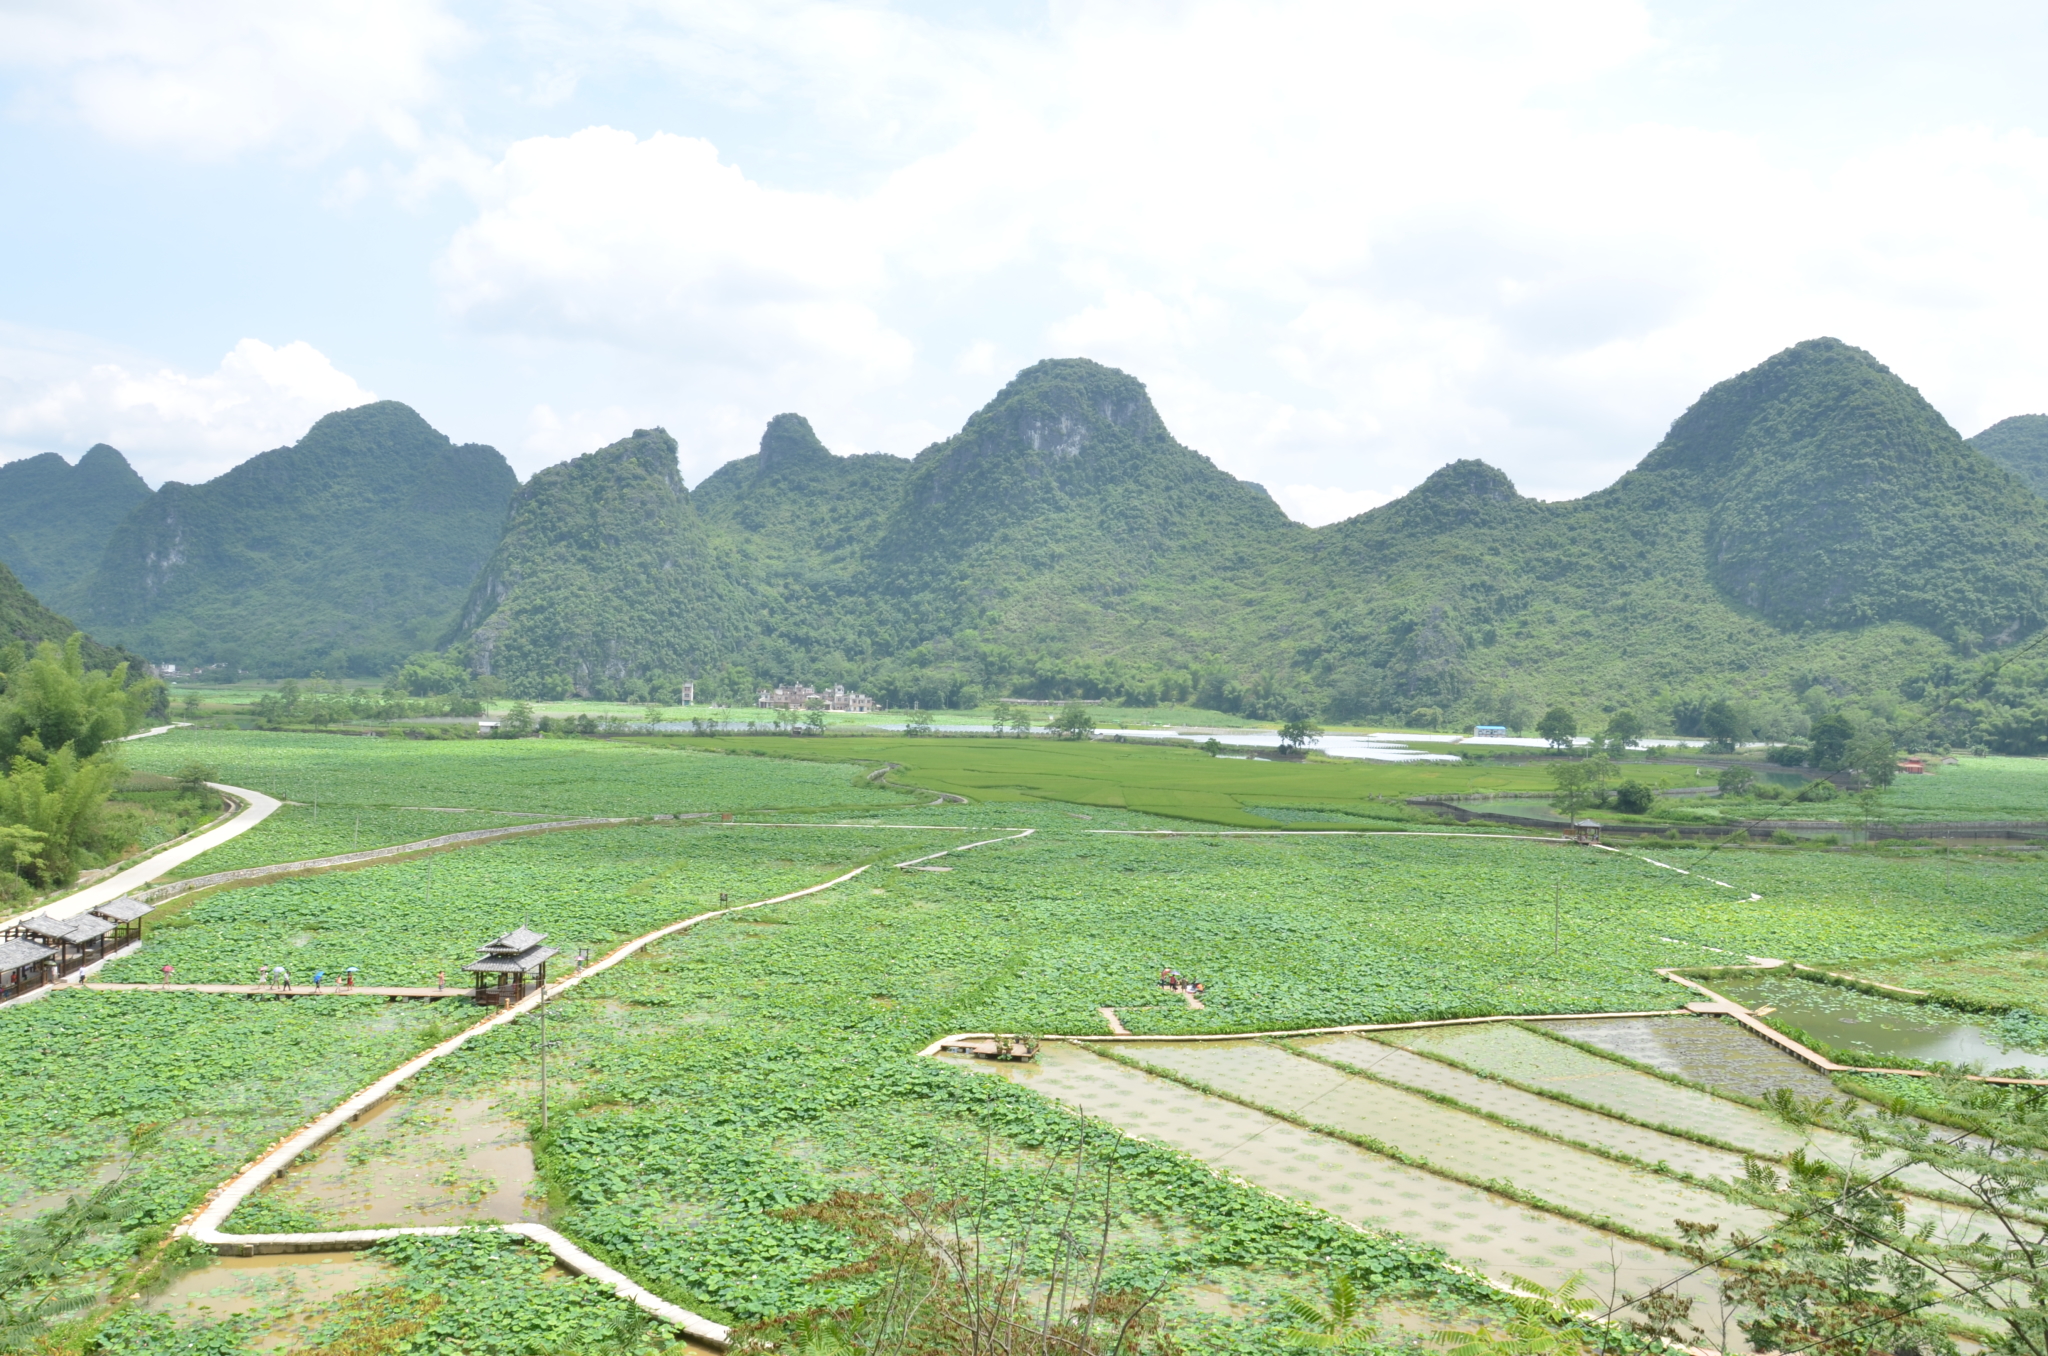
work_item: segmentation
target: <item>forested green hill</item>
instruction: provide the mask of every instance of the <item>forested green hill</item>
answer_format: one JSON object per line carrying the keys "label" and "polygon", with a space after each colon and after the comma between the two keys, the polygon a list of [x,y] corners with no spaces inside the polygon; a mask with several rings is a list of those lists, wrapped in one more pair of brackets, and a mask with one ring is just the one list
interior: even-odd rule
{"label": "forested green hill", "polygon": [[517,492],[502,539],[482,572],[449,638],[463,637],[464,652],[478,674],[502,676],[519,695],[552,697],[600,690],[645,697],[653,688],[667,701],[681,681],[715,673],[746,650],[756,628],[727,553],[715,545],[699,521],[678,469],[675,440],[661,430],[636,430],[630,438],[539,473]]}
{"label": "forested green hill", "polygon": [[74,466],[52,452],[0,465],[0,505],[5,505],[4,522],[0,522],[0,562],[9,566],[26,587],[56,607],[72,607],[76,590],[91,573],[114,530],[136,507],[150,499],[152,492],[119,451],[105,444],[96,444]]}
{"label": "forested green hill", "polygon": [[[35,645],[43,641],[63,642],[80,628],[39,602],[5,564],[0,562],[0,651],[18,643],[24,652],[32,652]],[[106,670],[124,662],[130,664],[132,676],[139,676],[144,672],[137,656],[99,643],[87,637],[81,646],[87,668]]]}
{"label": "forested green hill", "polygon": [[[1903,689],[2037,632],[2048,614],[2048,505],[1963,441],[1917,393],[1865,352],[1828,338],[1798,345],[1705,393],[1640,465],[1605,490],[1573,502],[1538,503],[1482,461],[1457,461],[1393,504],[1313,532],[1287,520],[1261,488],[1235,479],[1172,438],[1136,379],[1084,359],[1043,362],[1021,373],[955,435],[915,458],[832,457],[799,416],[777,416],[756,455],[730,464],[675,502],[678,523],[700,522],[711,544],[676,576],[695,613],[591,626],[574,589],[553,606],[552,633],[606,636],[605,664],[517,658],[487,631],[460,647],[517,691],[637,695],[687,675],[728,698],[775,679],[854,683],[897,705],[953,705],[994,694],[1192,701],[1218,709],[1454,725],[1483,719],[1521,726],[1553,701],[1596,713],[1628,704],[1686,728],[1712,700],[1729,700],[1755,733],[1796,735],[1819,706],[1853,697],[1895,705]],[[585,571],[646,555],[656,519],[624,513]]]}
{"label": "forested green hill", "polygon": [[262,453],[202,486],[167,483],[120,524],[79,596],[77,615],[94,633],[157,658],[225,663],[263,673],[379,674],[443,634],[500,536],[516,477],[494,448],[453,444],[405,405],[385,401],[325,416],[295,445]]}
{"label": "forested green hill", "polygon": [[832,455],[798,414],[772,419],[757,451],[686,490],[671,437],[656,428],[540,473],[521,490],[490,448],[458,447],[392,402],[327,417],[296,446],[264,454],[205,487],[166,485],[119,528],[84,595],[88,626],[168,659],[221,659],[275,672],[379,672],[433,642],[513,696],[585,695],[673,702],[681,682],[730,701],[776,680],[849,683],[898,706],[958,705],[1002,695],[1186,702],[1228,711],[1456,726],[1481,720],[1525,727],[1550,703],[1570,704],[1588,721],[1624,705],[1686,731],[1713,702],[1729,702],[1746,732],[1784,738],[1844,702],[1901,733],[2048,748],[2048,672],[2026,648],[2048,622],[2048,502],[2021,483],[2048,418],[2011,419],[1966,444],[1926,401],[1867,352],[1824,338],[1797,345],[1705,392],[1637,466],[1606,489],[1572,502],[1536,502],[1482,460],[1453,462],[1395,503],[1314,531],[1287,520],[1268,495],[1175,440],[1135,378],[1082,358],[1042,362],[1020,373],[956,433],[913,458]]}
{"label": "forested green hill", "polygon": [[2048,496],[2048,415],[2028,414],[2005,419],[1969,439],[1972,446],[2011,472],[2040,495]]}

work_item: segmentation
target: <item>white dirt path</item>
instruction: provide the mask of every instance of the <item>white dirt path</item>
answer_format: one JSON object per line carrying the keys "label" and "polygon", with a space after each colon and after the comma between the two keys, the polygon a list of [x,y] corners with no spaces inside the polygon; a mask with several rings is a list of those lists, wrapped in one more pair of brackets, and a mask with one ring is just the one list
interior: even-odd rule
{"label": "white dirt path", "polygon": [[[73,917],[116,898],[142,889],[166,872],[209,851],[255,827],[281,807],[281,801],[253,790],[208,782],[209,787],[241,802],[243,808],[213,827],[162,850],[115,875],[51,901],[16,918],[42,913],[55,918]],[[0,927],[17,920],[11,917],[0,923]]]}

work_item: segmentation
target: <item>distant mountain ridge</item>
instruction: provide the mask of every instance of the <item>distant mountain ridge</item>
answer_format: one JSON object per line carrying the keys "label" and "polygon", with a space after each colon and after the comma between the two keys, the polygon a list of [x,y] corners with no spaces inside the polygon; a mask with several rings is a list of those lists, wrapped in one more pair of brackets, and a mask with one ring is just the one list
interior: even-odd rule
{"label": "distant mountain ridge", "polygon": [[637,430],[628,439],[538,473],[514,496],[502,535],[448,638],[462,637],[472,666],[480,675],[505,675],[521,695],[559,697],[634,682],[667,690],[727,662],[742,649],[750,622],[735,593],[729,569],[700,524],[679,470],[674,438],[659,429]]}
{"label": "distant mountain ridge", "polygon": [[324,416],[298,443],[259,454],[202,486],[168,482],[114,530],[90,578],[78,588],[76,612],[93,633],[159,658],[215,662],[271,673],[380,674],[444,633],[502,532],[516,477],[494,448],[454,444],[404,405],[387,400]]}
{"label": "distant mountain ridge", "polygon": [[[1785,712],[1812,686],[1894,686],[1933,663],[2035,632],[2048,614],[2048,511],[2006,472],[1966,444],[1917,393],[1865,352],[1829,338],[1799,344],[1705,393],[1640,465],[1597,494],[1554,505],[1523,498],[1504,474],[1480,461],[1453,462],[1397,502],[1313,532],[1287,519],[1261,488],[1235,479],[1172,438],[1137,380],[1085,359],[1051,360],[1024,370],[960,430],[912,459],[832,456],[798,415],[771,420],[758,453],[721,468],[688,497],[713,546],[692,589],[740,601],[751,618],[717,633],[728,657],[692,676],[737,698],[748,683],[790,678],[860,683],[898,705],[944,705],[987,694],[1181,700],[1269,715],[1308,709],[1348,718],[1492,718],[1565,698],[1676,709],[1702,690],[1727,690]],[[644,640],[620,639],[592,693],[654,692],[674,669]],[[492,673],[518,690],[538,674],[492,653]]]}
{"label": "distant mountain ridge", "polygon": [[2011,472],[2038,493],[2048,498],[2048,414],[2025,414],[2004,419],[1969,439],[1971,446]]}
{"label": "distant mountain ridge", "polygon": [[1669,712],[1681,725],[1712,696],[1738,702],[1758,729],[1797,732],[1816,705],[1857,693],[1942,692],[1951,729],[1975,729],[2031,692],[1973,670],[2048,625],[2048,502],[2021,479],[2048,462],[2048,416],[2008,419],[1967,443],[1914,390],[1867,353],[1831,338],[1791,347],[1704,392],[1639,464],[1606,488],[1573,502],[1536,502],[1483,460],[1454,461],[1394,503],[1314,531],[1288,520],[1267,494],[1174,439],[1137,379],[1086,359],[1047,360],[1021,371],[955,433],[913,457],[833,455],[794,412],[770,420],[757,450],[686,489],[668,433],[652,428],[516,483],[494,450],[453,444],[393,401],[328,416],[295,446],[263,454],[206,486],[167,485],[132,509],[79,593],[82,622],[158,657],[367,673],[437,642],[513,695],[672,701],[682,682],[731,701],[780,679],[849,683],[899,706],[939,706],[1004,695],[1184,702],[1271,717],[1296,712],[1424,724],[1527,723],[1547,703]]}
{"label": "distant mountain ridge", "polygon": [[6,507],[0,525],[0,562],[9,566],[22,583],[50,605],[73,607],[76,591],[93,570],[109,537],[126,517],[153,493],[119,451],[101,442],[88,449],[74,466],[52,452],[0,465],[0,504]]}

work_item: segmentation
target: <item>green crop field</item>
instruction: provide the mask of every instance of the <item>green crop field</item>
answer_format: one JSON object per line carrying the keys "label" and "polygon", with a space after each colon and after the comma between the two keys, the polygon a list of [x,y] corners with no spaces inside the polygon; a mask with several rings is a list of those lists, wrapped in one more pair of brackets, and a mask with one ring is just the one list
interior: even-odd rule
{"label": "green crop field", "polygon": [[[901,763],[891,781],[991,802],[1045,800],[1099,808],[1124,808],[1170,817],[1247,827],[1281,827],[1283,822],[1257,810],[1312,810],[1392,822],[1416,818],[1400,803],[1409,797],[1470,792],[1545,791],[1553,786],[1547,768],[1539,765],[1389,763],[1315,757],[1303,762],[1242,758],[1215,758],[1195,749],[1135,742],[948,737],[828,736],[814,738],[736,737],[710,739],[647,738],[657,746],[761,750],[782,758]],[[1646,765],[1635,773],[1660,786],[1698,784],[1693,769]]]}
{"label": "green crop field", "polygon": [[[755,805],[780,809],[770,825],[697,821],[565,831],[206,895],[167,906],[104,978],[252,981],[259,965],[360,970],[364,982],[422,983],[457,971],[482,939],[524,921],[565,947],[597,950],[712,906],[786,893],[873,862],[866,874],[821,893],[704,924],[562,995],[549,1014],[552,1117],[540,1131],[534,1024],[498,1029],[419,1077],[411,1095],[483,1097],[529,1130],[553,1224],[664,1295],[717,1317],[754,1321],[859,1296],[861,1245],[832,1218],[842,1189],[888,1201],[973,1192],[998,1235],[1033,1219],[1035,1192],[1111,1209],[1109,1275],[1116,1285],[1155,1289],[1184,1349],[1202,1356],[1274,1351],[1277,1296],[1310,1293],[1333,1258],[1377,1274],[1386,1294],[1480,1302],[1426,1247],[1352,1228],[1228,1179],[1160,1146],[1110,1136],[1023,1087],[914,1058],[924,1043],[952,1031],[1102,1032],[1104,1006],[1140,1033],[1211,1033],[1500,1013],[1675,1008],[1689,996],[1653,971],[1765,955],[1833,965],[1868,957],[2012,954],[2048,926],[2048,867],[2026,854],[1675,847],[1617,853],[1401,822],[1408,793],[1533,785],[1544,768],[1231,761],[1137,744],[865,738],[432,743],[244,733],[172,736],[128,746],[160,768],[204,756],[229,780],[290,793],[296,780],[323,786],[321,823],[295,808],[214,858],[290,860],[345,848],[359,812],[372,837],[400,841],[537,814],[624,814]],[[173,1122],[176,1145],[135,1219],[158,1221],[281,1129],[381,1073],[470,1008],[68,993],[0,1016],[0,1049],[29,1080],[68,1052],[104,1050],[91,1096],[66,1098],[54,1077],[10,1108],[13,1233],[106,1170],[134,1122]],[[393,1280],[376,1302],[420,1318],[416,1349],[494,1351],[584,1340],[616,1310],[586,1287],[532,1286],[539,1262],[516,1244],[475,1238],[382,1247]],[[150,1353],[187,1338],[239,1352],[262,1335],[254,1317],[173,1339],[162,1314],[129,1310],[108,1330],[107,1351]],[[1237,834],[1188,822],[1195,814],[1237,821],[1358,822],[1370,833]],[[864,769],[899,761],[901,782],[975,798],[967,805],[865,788]],[[286,1211],[259,1195],[243,1219],[296,1229],[349,1223]],[[1156,987],[1163,965],[1208,984],[1201,1012]],[[892,864],[993,836],[998,828],[1035,832],[904,870]],[[139,1232],[74,1265],[102,1278]],[[504,1317],[502,1341],[474,1319],[478,1307]],[[317,1322],[347,1326],[346,1303]],[[458,815],[402,807],[476,806]]]}
{"label": "green crop field", "polygon": [[114,1182],[103,1217],[92,1220],[74,1245],[49,1256],[59,1286],[103,1287],[218,1182],[276,1138],[456,1029],[441,1005],[293,1004],[194,994],[119,994],[65,991],[0,1015],[0,1063],[11,1089],[0,1105],[0,1256],[12,1265],[29,1239],[66,1215],[67,1202]]}
{"label": "green crop field", "polygon": [[[905,796],[858,783],[853,767],[773,758],[741,759],[611,740],[475,740],[441,741],[208,730],[180,730],[122,745],[122,757],[132,768],[173,774],[191,762],[214,769],[218,780],[286,799],[342,808],[359,806],[481,809],[548,816],[615,816],[791,807],[881,806],[907,803]],[[346,841],[347,824],[337,819],[335,830]]]}
{"label": "green crop field", "polygon": [[358,984],[430,986],[442,972],[457,989],[467,985],[459,967],[475,958],[478,945],[519,925],[531,926],[569,954],[586,947],[599,957],[620,941],[718,906],[721,892],[740,903],[801,889],[893,852],[905,858],[943,849],[973,836],[959,831],[923,834],[860,830],[688,826],[603,828],[536,835],[395,863],[289,879],[173,903],[151,917],[145,947],[109,965],[101,977],[114,982],[150,982],[170,963],[180,983],[256,983],[260,967],[283,964],[302,985],[319,969],[333,976],[349,965],[359,967]]}
{"label": "green crop field", "polygon": [[1932,774],[1900,775],[1886,797],[1889,817],[1946,820],[2048,820],[2048,758],[1964,757],[1951,764],[1937,763]]}

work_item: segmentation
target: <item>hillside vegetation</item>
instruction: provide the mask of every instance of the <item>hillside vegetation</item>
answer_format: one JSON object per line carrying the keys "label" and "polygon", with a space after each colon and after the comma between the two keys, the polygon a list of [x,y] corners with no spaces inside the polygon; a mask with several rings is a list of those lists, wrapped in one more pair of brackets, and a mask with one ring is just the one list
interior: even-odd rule
{"label": "hillside vegetation", "polygon": [[700,699],[747,703],[756,687],[786,680],[859,687],[894,707],[962,707],[999,695],[1185,705],[1269,720],[1300,714],[1441,728],[1486,721],[1525,730],[1552,704],[1572,706],[1589,728],[1623,707],[1685,734],[1719,710],[1742,735],[1795,740],[1831,711],[1911,741],[2048,751],[2048,672],[2030,647],[2048,620],[2048,502],[2025,479],[2048,464],[2048,416],[2008,419],[1967,444],[1917,392],[1869,354],[1832,338],[1797,344],[1704,393],[1637,466],[1607,488],[1573,502],[1534,501],[1484,460],[1455,461],[1388,506],[1312,531],[1171,434],[1136,378],[1083,358],[1043,361],[1021,372],[955,434],[915,456],[834,456],[799,414],[770,420],[758,449],[687,490],[668,433],[652,428],[538,474],[521,489],[493,450],[455,445],[390,401],[324,418],[298,445],[263,454],[206,486],[168,485],[130,512],[80,593],[79,618],[101,635],[161,657],[277,673],[384,674],[417,650],[447,651],[407,667],[492,696],[674,703],[689,682]]}
{"label": "hillside vegetation", "polygon": [[691,676],[717,667],[739,652],[751,627],[731,581],[731,565],[713,546],[697,516],[678,469],[675,440],[661,430],[638,430],[628,439],[541,472],[517,492],[502,538],[476,583],[452,635],[466,635],[468,654],[478,675],[507,674],[520,694],[555,698],[632,681],[668,690]]}
{"label": "hillside vegetation", "polygon": [[75,605],[74,593],[92,571],[107,540],[126,517],[153,493],[119,451],[105,444],[94,444],[74,466],[52,452],[0,465],[0,505],[6,505],[4,521],[0,521],[0,562],[10,567],[26,587],[54,606],[65,608]]}
{"label": "hillside vegetation", "polygon": [[259,454],[203,486],[167,483],[117,527],[78,599],[77,618],[96,634],[158,658],[228,665],[264,673],[382,674],[409,653],[429,646],[445,631],[500,534],[516,478],[501,456],[489,446],[453,444],[406,406],[388,400],[325,416],[297,444]]}
{"label": "hillside vegetation", "polygon": [[[1561,504],[1525,499],[1500,471],[1476,459],[1449,464],[1400,501],[1313,532],[1288,520],[1259,486],[1237,480],[1173,438],[1133,377],[1083,359],[1042,362],[1020,374],[956,434],[913,459],[831,456],[800,416],[777,416],[756,455],[727,465],[687,496],[709,544],[673,577],[700,601],[742,599],[743,619],[611,627],[603,664],[576,670],[509,657],[486,627],[458,640],[457,651],[523,696],[558,692],[665,701],[672,680],[694,677],[701,697],[742,698],[752,685],[787,678],[860,685],[895,706],[951,707],[991,695],[1192,702],[1215,710],[1457,725],[1481,719],[1525,729],[1548,704],[1645,711],[1690,733],[1714,701],[1727,701],[1747,734],[1796,738],[1820,712],[1849,700],[1860,719],[1971,743],[2009,706],[1975,669],[2038,631],[2048,611],[2048,504],[1963,439],[1910,387],[1862,350],[1828,338],[1798,345],[1707,392],[1638,466],[1602,492]],[[623,538],[603,553],[621,563],[653,547]],[[533,579],[549,572],[536,558],[517,567]]]}
{"label": "hillside vegetation", "polygon": [[2030,414],[2016,416],[2003,420],[1971,438],[1969,442],[1977,450],[2011,472],[2038,493],[2048,497],[2048,415]]}

